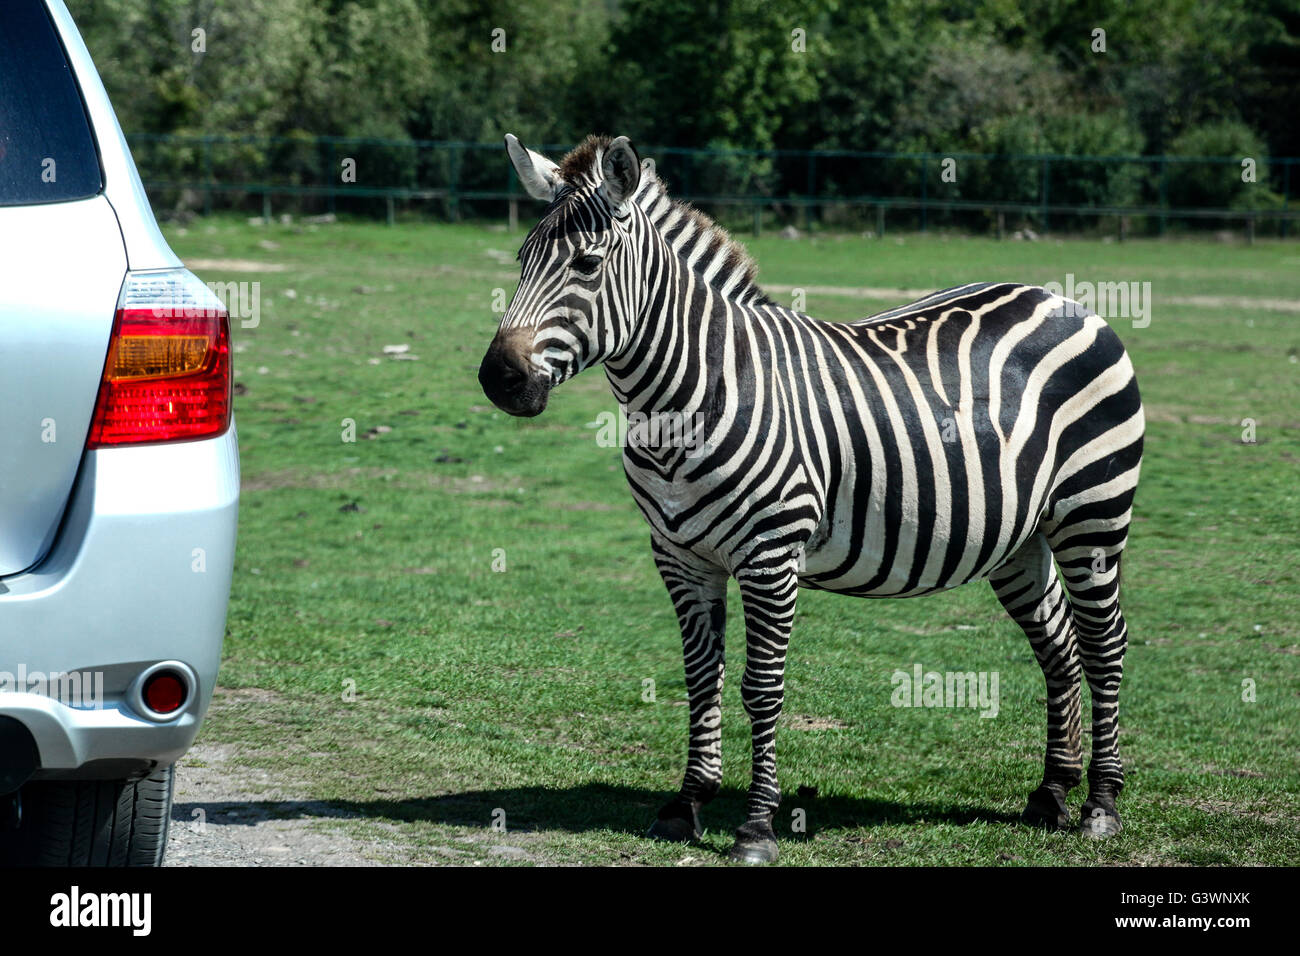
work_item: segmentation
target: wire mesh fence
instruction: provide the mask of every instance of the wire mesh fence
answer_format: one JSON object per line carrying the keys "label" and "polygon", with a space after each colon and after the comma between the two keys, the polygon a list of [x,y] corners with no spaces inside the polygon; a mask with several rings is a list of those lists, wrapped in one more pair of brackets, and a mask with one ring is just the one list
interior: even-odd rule
{"label": "wire mesh fence", "polygon": [[[857,230],[882,236],[887,229],[953,228],[978,233],[1112,232],[1123,238],[1130,234],[1162,234],[1169,228],[1229,228],[1280,236],[1294,235],[1298,212],[1289,205],[1296,158],[940,153],[827,150],[730,150],[644,147],[675,197],[691,201],[730,226],[759,233],[768,228]],[[532,201],[521,191],[501,144],[338,137],[136,134],[128,138],[147,190],[162,218],[230,208],[261,213],[349,214],[395,218],[413,214],[456,220],[471,218],[508,219],[513,227]],[[540,150],[557,157],[568,149],[564,145],[546,144]]]}

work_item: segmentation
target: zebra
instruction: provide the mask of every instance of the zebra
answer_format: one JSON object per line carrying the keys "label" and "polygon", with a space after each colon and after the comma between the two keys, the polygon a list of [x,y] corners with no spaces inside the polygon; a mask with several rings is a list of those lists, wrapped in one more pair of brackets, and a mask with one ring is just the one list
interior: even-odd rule
{"label": "zebra", "polygon": [[516,417],[541,414],[551,390],[588,367],[600,365],[625,413],[685,415],[700,423],[697,443],[626,440],[622,462],[633,497],[650,525],[653,559],[672,600],[681,630],[689,710],[687,765],[680,789],[659,812],[647,836],[687,843],[701,838],[700,810],[720,789],[726,591],[735,578],[742,601],[747,648],[740,694],[752,728],[752,769],[745,820],[729,853],[733,860],[763,864],[779,857],[773,819],[780,803],[774,740],[784,695],[784,669],[799,587],[874,598],[921,596],[984,578],[1027,637],[1047,682],[1047,738],[1042,782],[1030,795],[1021,819],[1050,829],[1072,829],[1067,793],[1081,782],[1081,675],[1091,692],[1092,750],[1078,832],[1103,838],[1121,831],[1116,801],[1125,781],[1118,746],[1118,697],[1128,630],[1119,605],[1120,573],[1141,461],[1145,421],[1132,365],[1116,333],[1096,314],[1039,286],[983,282],[957,286],[857,322],[827,323],[778,304],[760,290],[752,258],[707,215],[670,197],[649,160],[643,164],[628,137],[589,136],[557,165],[507,135],[508,157],[528,194],[549,206],[521,244],[521,281],[480,366],[479,383],[494,405]]}

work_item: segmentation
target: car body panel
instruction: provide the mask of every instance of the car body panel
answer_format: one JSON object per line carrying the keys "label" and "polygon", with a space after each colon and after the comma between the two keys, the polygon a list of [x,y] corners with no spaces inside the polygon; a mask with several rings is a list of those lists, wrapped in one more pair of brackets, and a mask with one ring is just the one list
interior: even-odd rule
{"label": "car body panel", "polygon": [[[218,670],[234,556],[239,488],[239,457],[234,428],[219,438],[192,442],[96,450],[86,453],[64,525],[49,555],[33,570],[0,581],[0,669],[9,673],[100,675],[102,694],[94,700],[59,701],[46,694],[15,692],[0,694],[0,712],[23,721],[36,739],[42,769],[72,768],[90,761],[135,755],[169,763],[186,750],[210,701]],[[135,676],[152,663],[175,659],[191,668],[198,682],[185,707],[162,724],[130,710],[126,694]]]}
{"label": "car body panel", "polygon": [[126,272],[126,261],[116,215],[103,196],[81,201],[0,208],[0,365],[0,405],[10,426],[0,431],[0,576],[20,572],[41,558],[52,541],[78,469],[103,371],[117,300]]}

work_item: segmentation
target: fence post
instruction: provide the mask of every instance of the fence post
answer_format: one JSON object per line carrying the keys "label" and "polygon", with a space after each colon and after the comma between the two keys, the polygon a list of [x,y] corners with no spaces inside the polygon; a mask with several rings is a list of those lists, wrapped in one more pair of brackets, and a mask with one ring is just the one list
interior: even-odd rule
{"label": "fence post", "polygon": [[921,177],[921,220],[920,225],[922,234],[927,231],[928,191],[928,154],[922,156]]}
{"label": "fence post", "polygon": [[997,209],[997,240],[1004,240],[1005,226],[1005,210],[1001,209]]}
{"label": "fence post", "polygon": [[335,143],[331,139],[328,144],[328,166],[325,181],[329,186],[327,194],[328,212],[333,216],[336,212],[336,190],[339,173],[337,166]]}
{"label": "fence post", "polygon": [[817,154],[810,151],[807,158],[807,189],[806,194],[809,201],[803,205],[803,215],[805,231],[810,231],[812,200],[816,195],[815,159]]}
{"label": "fence post", "polygon": [[885,206],[882,202],[876,205],[877,221],[877,239],[883,239],[885,232]]}
{"label": "fence post", "polygon": [[1288,229],[1289,220],[1285,214],[1289,211],[1289,196],[1292,164],[1296,161],[1292,159],[1289,161],[1284,161],[1283,165],[1284,171],[1284,189],[1283,216],[1280,221],[1280,234],[1282,238],[1286,238]]}
{"label": "fence post", "polygon": [[211,147],[211,137],[206,135],[203,139],[203,169],[204,191],[204,213],[205,217],[212,215],[212,180]]}
{"label": "fence post", "polygon": [[1128,217],[1123,215],[1119,216],[1119,241],[1123,242],[1127,239],[1128,225]]}
{"label": "fence post", "polygon": [[1248,244],[1253,246],[1255,244],[1256,220],[1256,215],[1253,211],[1247,218],[1247,238]]}
{"label": "fence post", "polygon": [[264,191],[263,196],[263,216],[264,224],[269,225],[271,221],[271,203],[269,191]]}
{"label": "fence post", "polygon": [[459,202],[457,194],[461,157],[461,148],[458,144],[452,147],[451,168],[448,190],[448,210],[451,221],[455,222],[459,220]]}
{"label": "fence post", "polygon": [[394,199],[390,192],[386,197],[386,203],[387,225],[390,227],[394,226],[395,222],[395,216]]}
{"label": "fence post", "polygon": [[1167,159],[1163,154],[1160,161],[1161,171],[1159,203],[1161,210],[1159,221],[1159,235],[1163,237],[1165,233],[1167,222],[1166,211],[1168,207],[1167,192],[1168,179],[1167,172]]}
{"label": "fence post", "polygon": [[1042,162],[1041,185],[1041,225],[1044,235],[1049,231],[1049,213],[1048,209],[1050,188],[1050,159],[1044,157]]}
{"label": "fence post", "polygon": [[755,202],[753,205],[753,232],[755,239],[761,236],[761,225],[762,209],[761,202]]}
{"label": "fence post", "polygon": [[508,231],[512,233],[518,229],[518,202],[515,196],[514,174],[507,163],[502,165],[506,167],[506,184],[505,191],[509,197],[508,204]]}

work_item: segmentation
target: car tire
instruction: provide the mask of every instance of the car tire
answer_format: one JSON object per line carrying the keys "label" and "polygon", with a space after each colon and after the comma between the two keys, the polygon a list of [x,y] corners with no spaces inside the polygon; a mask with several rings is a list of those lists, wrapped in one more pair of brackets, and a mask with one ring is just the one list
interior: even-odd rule
{"label": "car tire", "polygon": [[22,822],[13,845],[15,864],[51,867],[84,867],[161,866],[167,844],[174,786],[173,766],[155,770],[147,777],[132,781],[45,781],[28,784],[22,791]]}

